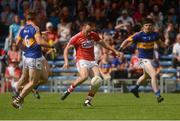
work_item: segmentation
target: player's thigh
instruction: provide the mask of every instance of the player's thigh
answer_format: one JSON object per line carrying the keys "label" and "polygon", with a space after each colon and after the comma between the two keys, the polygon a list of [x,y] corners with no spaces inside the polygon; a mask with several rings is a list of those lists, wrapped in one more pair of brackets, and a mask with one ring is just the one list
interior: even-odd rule
{"label": "player's thigh", "polygon": [[44,70],[45,68],[46,75],[49,75],[50,71],[50,67],[46,59],[44,58],[42,62],[43,64]]}
{"label": "player's thigh", "polygon": [[89,76],[89,69],[86,67],[80,67],[79,70],[79,76],[84,79],[87,79]]}
{"label": "player's thigh", "polygon": [[38,83],[38,82],[40,78],[41,70],[34,68],[30,68],[29,71],[29,81],[33,81],[34,83]]}
{"label": "player's thigh", "polygon": [[89,69],[91,65],[90,66],[90,61],[84,60],[79,60],[76,64],[77,69],[80,75],[80,77],[87,78],[89,75]]}
{"label": "player's thigh", "polygon": [[156,73],[155,69],[152,65],[150,61],[146,61],[148,62],[144,62],[144,70],[151,78],[155,78],[156,77]]}
{"label": "player's thigh", "polygon": [[46,69],[46,67],[42,67],[42,69],[40,73],[40,80],[46,82],[47,82],[49,74],[48,73]]}
{"label": "player's thigh", "polygon": [[98,67],[99,66],[94,65],[96,66],[94,66],[90,69],[90,73],[91,77],[97,76],[101,76],[100,71]]}
{"label": "player's thigh", "polygon": [[143,69],[143,75],[142,76],[143,80],[149,79],[150,78],[149,74],[144,70],[146,69]]}
{"label": "player's thigh", "polygon": [[29,70],[27,68],[23,68],[21,77],[20,78],[18,82],[17,83],[18,86],[24,86],[27,82],[28,84],[29,79],[28,81],[29,75]]}

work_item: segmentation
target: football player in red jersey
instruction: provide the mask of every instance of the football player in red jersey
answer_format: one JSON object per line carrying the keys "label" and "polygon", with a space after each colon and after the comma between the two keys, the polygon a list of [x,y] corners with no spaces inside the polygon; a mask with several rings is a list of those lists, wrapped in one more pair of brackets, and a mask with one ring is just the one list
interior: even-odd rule
{"label": "football player in red jersey", "polygon": [[65,48],[64,53],[64,58],[65,64],[64,62],[63,68],[66,69],[69,67],[68,60],[68,50],[74,47],[76,51],[76,64],[79,74],[79,76],[70,86],[64,93],[61,98],[63,101],[75,88],[76,87],[81,84],[90,77],[91,77],[91,88],[86,99],[84,103],[85,106],[92,106],[91,103],[91,101],[98,90],[103,81],[99,70],[98,65],[95,60],[94,55],[94,44],[95,42],[108,49],[112,51],[117,55],[119,56],[121,54],[109,45],[102,40],[100,38],[98,34],[94,32],[93,31],[93,23],[89,22],[86,22],[82,27],[82,31],[81,31],[72,37],[69,42]]}

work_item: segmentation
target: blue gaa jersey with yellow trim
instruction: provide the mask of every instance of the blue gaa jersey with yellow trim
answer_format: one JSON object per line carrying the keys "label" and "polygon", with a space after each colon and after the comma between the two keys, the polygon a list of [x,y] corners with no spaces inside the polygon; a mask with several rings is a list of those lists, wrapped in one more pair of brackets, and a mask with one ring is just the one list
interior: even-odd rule
{"label": "blue gaa jersey with yellow trim", "polygon": [[129,40],[136,43],[137,44],[137,48],[139,52],[139,53],[138,57],[140,58],[149,59],[153,59],[154,48],[154,44],[158,42],[159,40],[159,34],[157,32],[147,33],[146,33],[142,31],[143,32],[139,32],[129,37],[128,40]]}
{"label": "blue gaa jersey with yellow trim", "polygon": [[29,24],[28,24],[24,26],[21,30],[18,37],[16,38],[20,41],[22,41],[23,45],[27,48],[24,51],[24,56],[30,58],[38,58],[42,56],[41,46],[38,44],[37,43],[35,39],[35,37],[38,33],[39,35],[39,28],[37,26]]}

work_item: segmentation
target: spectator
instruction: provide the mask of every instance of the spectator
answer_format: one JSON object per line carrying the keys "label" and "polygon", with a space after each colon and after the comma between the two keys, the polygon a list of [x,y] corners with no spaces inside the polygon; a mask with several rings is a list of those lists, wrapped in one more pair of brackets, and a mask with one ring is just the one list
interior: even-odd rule
{"label": "spectator", "polygon": [[118,13],[119,9],[118,11],[118,6],[117,2],[113,1],[115,2],[112,2],[111,7],[109,10],[108,12],[107,10],[107,16],[108,20],[113,22],[114,23],[115,23],[118,16],[119,16],[119,11]]}
{"label": "spectator", "polygon": [[137,9],[133,16],[134,21],[137,23],[141,21],[142,19],[146,17],[146,10],[143,2],[140,2],[138,6],[138,11]]}
{"label": "spectator", "polygon": [[33,9],[37,12],[35,13],[39,13],[37,14],[37,18],[41,18],[39,19],[37,19],[36,22],[38,23],[38,27],[39,25],[41,32],[43,30],[44,31],[45,30],[44,25],[46,24],[47,20],[46,9],[46,5],[44,0],[36,0],[38,1],[34,1],[34,7],[33,5],[34,8]]}
{"label": "spectator", "polygon": [[70,15],[69,8],[66,6],[64,6],[61,11],[60,16],[60,18],[65,19],[66,19],[66,20],[68,23],[73,21],[74,20],[72,16]]}
{"label": "spectator", "polygon": [[104,15],[101,10],[102,9],[95,9],[93,16],[92,16],[88,19],[93,22],[93,24],[94,22],[98,30],[99,29],[103,29],[105,26],[106,22],[104,16]]}
{"label": "spectator", "polygon": [[7,54],[8,56],[8,61],[11,62],[13,61],[11,60],[16,60],[19,64],[21,60],[21,53],[17,46],[15,42],[13,42],[11,46],[11,48],[8,52]]}
{"label": "spectator", "polygon": [[73,35],[79,32],[83,23],[87,21],[87,15],[86,17],[87,13],[85,9],[81,9],[83,10],[79,10],[76,18],[75,21],[73,28],[73,34],[72,32]]}
{"label": "spectator", "polygon": [[135,79],[140,77],[143,73],[143,69],[140,67],[138,62],[139,62],[138,54],[138,50],[136,49],[130,60],[130,65],[129,69],[130,67],[129,71],[131,72],[131,78],[135,78]]}
{"label": "spectator", "polygon": [[9,30],[9,35],[6,39],[4,47],[4,50],[8,51],[10,46],[11,46],[13,42],[15,42],[16,37],[19,31],[21,26],[20,25],[20,19],[18,15],[15,15],[14,18],[14,23],[10,25]]}
{"label": "spectator", "polygon": [[5,69],[6,60],[5,55],[6,55],[5,51],[0,48],[0,78],[3,76]]}
{"label": "spectator", "polygon": [[103,77],[105,82],[104,81],[105,84],[109,82],[111,78],[110,73],[111,69],[111,65],[110,60],[108,56],[108,54],[103,54],[99,63],[100,71]]}
{"label": "spectator", "polygon": [[164,21],[166,22],[164,23],[167,23],[172,22],[176,28],[177,26],[178,18],[175,12],[175,7],[174,9],[173,7],[169,9],[167,15],[167,16]]}
{"label": "spectator", "polygon": [[114,57],[112,61],[111,62],[111,75],[112,79],[118,79],[121,78],[119,79],[128,78],[127,63],[127,62],[124,57],[125,56],[120,56],[122,57]]}
{"label": "spectator", "polygon": [[107,27],[103,27],[105,28],[102,30],[106,35],[107,33],[110,37],[114,37],[116,33],[116,30],[114,28],[114,24],[110,21],[107,22]]}
{"label": "spectator", "polygon": [[153,10],[150,14],[152,17],[155,23],[155,26],[161,27],[163,25],[163,21],[164,17],[162,13],[159,8],[159,5],[155,4],[153,6]]}
{"label": "spectator", "polygon": [[117,18],[116,22],[116,26],[119,22],[120,21],[123,23],[121,24],[125,24],[130,23],[133,27],[134,25],[134,23],[133,18],[128,15],[128,12],[125,8],[122,12],[122,15],[121,16]]}
{"label": "spectator", "polygon": [[23,0],[18,0],[18,15],[19,15],[21,19],[25,19],[25,14],[27,14],[28,10],[29,12],[30,7],[32,4],[32,2]]}
{"label": "spectator", "polygon": [[173,47],[173,56],[174,54],[173,63],[173,67],[176,68],[178,67],[176,66],[180,66],[180,33],[179,33],[176,38],[176,42]]}
{"label": "spectator", "polygon": [[172,22],[170,22],[167,24],[167,28],[165,30],[164,34],[165,40],[165,44],[170,46],[171,48],[175,42],[177,33]]}
{"label": "spectator", "polygon": [[[46,31],[42,32],[43,36],[43,37],[49,44],[50,45],[55,45],[57,49],[61,48],[59,44],[58,37],[57,33],[55,32],[53,28],[53,24],[51,22],[47,22],[46,25]],[[44,48],[44,51],[47,58],[53,60],[56,58],[56,52],[54,52],[54,50],[50,48]]]}
{"label": "spectator", "polygon": [[33,7],[32,5],[33,8],[31,9],[35,10],[39,9],[37,10],[42,9],[44,12],[46,10],[47,6],[46,2],[44,1],[46,0],[35,0],[37,1],[33,1]]}
{"label": "spectator", "polygon": [[80,13],[78,12],[82,10],[87,8],[85,8],[85,4],[83,0],[77,0],[76,5],[76,12],[78,13]]}
{"label": "spectator", "polygon": [[5,75],[6,80],[5,87],[5,92],[6,90],[10,91],[12,88],[12,90],[15,94],[16,90],[17,82],[21,76],[21,69],[18,67],[19,61],[15,60],[11,60],[8,67],[6,68]]}
{"label": "spectator", "polygon": [[6,5],[6,7],[5,5],[1,14],[1,22],[5,24],[4,25],[8,26],[12,24],[14,19],[12,18],[14,18],[14,14],[11,10],[9,4]]}
{"label": "spectator", "polygon": [[56,30],[57,28],[57,26],[59,22],[59,18],[56,12],[56,11],[53,10],[50,14],[49,16],[48,14],[49,18],[48,16],[48,21],[50,21],[53,25]]}
{"label": "spectator", "polygon": [[59,21],[61,21],[59,25],[58,23],[58,34],[60,43],[65,44],[70,40],[71,36],[71,22],[70,24],[66,18],[61,18],[61,20]]}

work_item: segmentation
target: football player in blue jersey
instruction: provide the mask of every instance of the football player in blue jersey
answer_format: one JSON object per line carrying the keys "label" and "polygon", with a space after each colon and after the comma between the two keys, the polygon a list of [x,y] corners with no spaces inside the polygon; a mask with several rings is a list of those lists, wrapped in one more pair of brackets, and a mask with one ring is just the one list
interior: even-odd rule
{"label": "football player in blue jersey", "polygon": [[49,45],[47,42],[42,39],[39,28],[38,27],[36,24],[36,14],[34,11],[30,11],[26,16],[26,25],[21,29],[17,38],[17,45],[22,45],[24,48],[23,52],[24,50],[23,69],[23,75],[25,75],[25,78],[28,74],[28,83],[24,85],[24,87],[20,93],[18,97],[14,98],[13,102],[12,103],[13,107],[17,108],[21,108],[25,97],[30,93],[33,88],[39,84],[39,79],[48,80],[48,74],[45,72],[47,72],[44,66],[43,65],[45,59],[42,54],[41,47],[42,46],[51,48],[55,48],[54,47]]}
{"label": "football player in blue jersey", "polygon": [[154,32],[153,31],[153,20],[149,18],[145,18],[143,22],[143,24],[142,31],[136,33],[127,38],[121,45],[119,49],[121,52],[128,46],[133,43],[136,43],[139,53],[138,58],[139,56],[139,66],[143,68],[143,75],[137,80],[136,85],[131,91],[138,99],[139,97],[138,89],[141,83],[145,81],[149,78],[151,78],[151,82],[152,88],[157,98],[158,103],[162,102],[165,99],[161,96],[160,91],[160,90],[157,83],[157,77],[155,69],[152,64],[153,55],[154,47],[155,44],[159,45],[161,47],[167,47],[161,40],[158,33]]}

